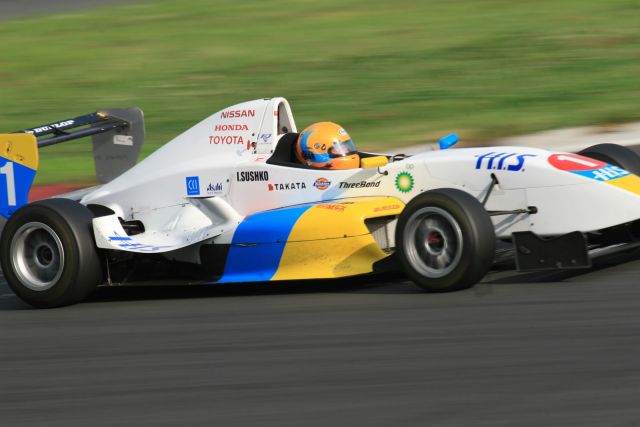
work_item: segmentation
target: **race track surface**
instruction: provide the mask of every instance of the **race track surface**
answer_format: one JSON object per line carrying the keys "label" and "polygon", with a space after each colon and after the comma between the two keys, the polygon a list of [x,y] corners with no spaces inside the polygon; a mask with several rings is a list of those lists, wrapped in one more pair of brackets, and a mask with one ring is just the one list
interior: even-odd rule
{"label": "race track surface", "polygon": [[18,300],[2,283],[0,287],[0,426],[137,425],[297,426],[520,425],[640,425],[640,358],[640,252],[597,265],[597,270],[585,273],[515,274],[511,272],[492,273],[472,290],[443,294],[423,294],[406,281],[386,277],[378,280],[181,288],[101,288],[88,302],[63,309],[33,310]]}

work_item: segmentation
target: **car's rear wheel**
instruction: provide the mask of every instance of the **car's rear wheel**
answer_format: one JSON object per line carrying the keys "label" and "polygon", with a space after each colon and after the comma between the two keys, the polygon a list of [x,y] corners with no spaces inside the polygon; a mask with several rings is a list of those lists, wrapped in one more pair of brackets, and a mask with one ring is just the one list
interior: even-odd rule
{"label": "car's rear wheel", "polygon": [[8,284],[15,293],[26,302],[36,307],[43,308],[57,307],[76,303],[87,297],[104,277],[97,249],[93,241],[91,223],[93,215],[89,209],[77,202],[66,199],[58,198],[44,200],[27,205],[18,210],[8,221],[0,239],[0,263]]}
{"label": "car's rear wheel", "polygon": [[493,262],[495,250],[495,234],[492,222],[484,207],[473,196],[460,190],[447,188],[434,190],[423,193],[412,200],[400,215],[396,232],[396,250],[401,263],[408,276],[419,286],[426,290],[437,292],[459,290],[473,286],[487,273]]}
{"label": "car's rear wheel", "polygon": [[615,144],[608,143],[604,144],[600,144],[589,147],[579,152],[578,154],[598,160],[620,167],[639,176],[640,174],[640,155],[626,147]]}

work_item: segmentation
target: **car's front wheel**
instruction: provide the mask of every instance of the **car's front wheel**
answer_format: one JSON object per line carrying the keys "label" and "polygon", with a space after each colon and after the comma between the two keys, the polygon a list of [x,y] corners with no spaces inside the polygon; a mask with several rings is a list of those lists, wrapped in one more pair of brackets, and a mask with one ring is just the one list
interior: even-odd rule
{"label": "car's front wheel", "polygon": [[406,273],[416,284],[424,289],[435,292],[459,290],[473,286],[487,273],[493,262],[495,251],[495,233],[491,219],[481,203],[468,193],[456,189],[444,188],[425,192],[412,200],[400,215],[396,231],[396,251]]}
{"label": "car's front wheel", "polygon": [[620,167],[636,175],[640,175],[640,155],[628,148],[617,144],[606,143],[592,146],[580,151],[578,154],[598,160]]}
{"label": "car's front wheel", "polygon": [[103,278],[101,263],[92,236],[91,222],[93,218],[91,211],[79,203],[68,199],[57,198],[44,200],[27,205],[18,210],[8,221],[0,239],[0,263],[7,282],[13,291],[26,302],[36,307],[47,308],[69,305],[80,301],[88,296]]}

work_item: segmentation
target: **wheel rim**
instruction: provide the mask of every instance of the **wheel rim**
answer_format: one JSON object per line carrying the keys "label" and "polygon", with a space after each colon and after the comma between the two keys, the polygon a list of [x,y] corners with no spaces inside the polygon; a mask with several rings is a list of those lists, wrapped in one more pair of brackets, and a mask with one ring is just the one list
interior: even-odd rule
{"label": "wheel rim", "polygon": [[14,271],[23,285],[28,288],[35,291],[44,291],[55,285],[62,274],[64,267],[64,250],[59,237],[50,227],[43,223],[37,222],[30,222],[21,226],[14,235],[11,242],[11,263]]}
{"label": "wheel rim", "polygon": [[440,278],[450,273],[460,262],[463,246],[462,232],[459,224],[449,213],[442,209],[435,207],[425,207],[413,213],[407,222],[403,234],[403,248],[409,262],[417,272],[426,277],[433,278]]}

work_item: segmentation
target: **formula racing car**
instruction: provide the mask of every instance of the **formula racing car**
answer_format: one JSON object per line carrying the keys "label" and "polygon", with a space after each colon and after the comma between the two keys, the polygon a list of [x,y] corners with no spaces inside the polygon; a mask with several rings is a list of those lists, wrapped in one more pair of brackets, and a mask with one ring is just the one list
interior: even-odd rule
{"label": "formula racing car", "polygon": [[[284,98],[254,100],[226,108],[204,119],[134,166],[144,135],[142,112],[136,109],[107,110],[0,136],[0,215],[8,219],[0,239],[0,262],[7,282],[19,297],[35,307],[54,307],[80,302],[99,285],[157,283],[212,284],[338,278],[401,269],[419,286],[431,292],[465,289],[479,282],[501,256],[511,256],[519,270],[588,268],[594,256],[636,248],[640,243],[640,158],[632,150],[612,144],[597,145],[576,154],[520,147],[453,148],[454,136],[441,139],[441,148],[410,156],[359,152],[359,166],[344,170],[318,169],[299,162],[294,148],[299,136],[289,104]],[[91,135],[100,185],[28,204],[27,196],[38,166],[38,148]]]}

